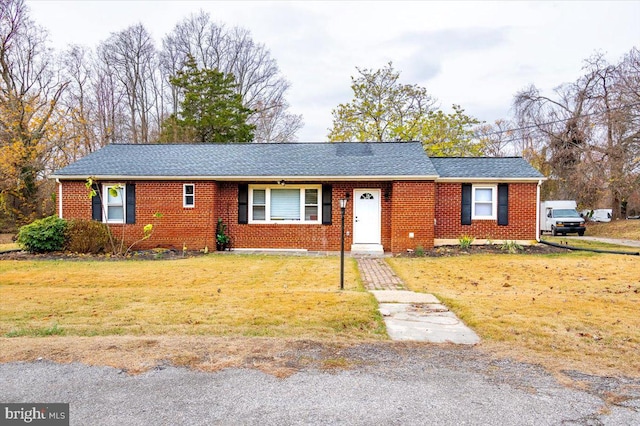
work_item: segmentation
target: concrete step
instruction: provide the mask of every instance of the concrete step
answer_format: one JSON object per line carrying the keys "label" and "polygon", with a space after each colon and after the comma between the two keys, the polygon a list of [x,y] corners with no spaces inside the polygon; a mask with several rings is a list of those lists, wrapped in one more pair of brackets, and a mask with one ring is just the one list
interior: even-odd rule
{"label": "concrete step", "polygon": [[351,255],[384,255],[383,245],[379,244],[351,244]]}

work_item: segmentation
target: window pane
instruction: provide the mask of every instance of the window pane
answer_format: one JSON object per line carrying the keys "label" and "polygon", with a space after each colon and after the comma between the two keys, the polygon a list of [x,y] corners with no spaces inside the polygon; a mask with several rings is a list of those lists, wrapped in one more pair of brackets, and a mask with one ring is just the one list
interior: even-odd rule
{"label": "window pane", "polygon": [[266,204],[266,190],[262,189],[263,190],[259,190],[255,189],[257,190],[253,190],[253,204],[256,205],[262,205]]}
{"label": "window pane", "polygon": [[122,206],[108,206],[107,209],[107,219],[110,221],[122,221],[124,218],[124,210]]}
{"label": "window pane", "polygon": [[266,219],[265,214],[265,206],[254,206],[253,209],[253,220],[264,220]]}
{"label": "window pane", "polygon": [[300,191],[297,189],[271,189],[271,209],[270,214],[271,220],[300,220]]}
{"label": "window pane", "polygon": [[306,206],[305,209],[305,220],[310,221],[314,221],[318,219],[318,207],[316,206]]}
{"label": "window pane", "polygon": [[492,216],[492,204],[480,203],[476,203],[475,210],[475,215],[478,216]]}
{"label": "window pane", "polygon": [[189,195],[193,195],[194,193],[194,186],[192,185],[186,185],[185,188],[185,194]]}
{"label": "window pane", "polygon": [[122,199],[122,188],[117,189],[117,193],[115,197],[114,197],[112,193],[112,188],[114,187],[108,187],[107,190],[107,203],[110,204],[122,204],[123,200]]}
{"label": "window pane", "polygon": [[475,190],[475,200],[478,202],[491,202],[492,200],[492,189],[488,188],[479,188]]}
{"label": "window pane", "polygon": [[305,192],[305,204],[310,205],[317,205],[318,203],[318,190],[316,189],[306,189]]}
{"label": "window pane", "polygon": [[191,206],[194,205],[194,196],[192,195],[187,195],[185,198],[185,205]]}

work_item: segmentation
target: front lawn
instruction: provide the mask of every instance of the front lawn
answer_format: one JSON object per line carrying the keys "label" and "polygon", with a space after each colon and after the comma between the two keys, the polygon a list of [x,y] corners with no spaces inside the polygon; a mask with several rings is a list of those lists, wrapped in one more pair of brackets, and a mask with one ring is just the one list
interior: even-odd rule
{"label": "front lawn", "polygon": [[640,257],[624,255],[603,255],[582,252],[562,255],[480,255],[437,258],[393,258],[388,261],[411,290],[435,294],[484,339],[481,346],[497,353],[534,363],[538,363],[556,370],[574,369],[597,374],[625,374],[636,377],[640,375]]}
{"label": "front lawn", "polygon": [[184,335],[251,336],[314,338],[385,339],[384,326],[372,295],[364,291],[359,283],[355,261],[347,260],[345,267],[345,291],[339,291],[339,258],[219,255],[174,260],[142,261],[84,261],[62,260],[18,261],[0,260],[0,337],[64,335],[68,336],[119,335]]}

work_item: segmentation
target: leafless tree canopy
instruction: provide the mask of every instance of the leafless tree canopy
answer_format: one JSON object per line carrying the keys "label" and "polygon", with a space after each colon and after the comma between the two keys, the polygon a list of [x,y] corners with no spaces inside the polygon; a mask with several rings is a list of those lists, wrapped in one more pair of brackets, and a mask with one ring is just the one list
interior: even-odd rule
{"label": "leafless tree canopy", "polygon": [[195,14],[177,24],[173,30],[162,39],[160,49],[143,24],[137,24],[114,32],[96,47],[71,45],[62,52],[55,53],[48,47],[46,31],[30,20],[24,0],[0,0],[0,207],[0,227],[4,221],[26,221],[43,213],[43,196],[41,188],[46,174],[110,143],[158,143],[163,122],[173,114],[177,115],[181,100],[178,92],[170,83],[170,78],[183,68],[188,55],[193,55],[200,67],[215,69],[234,76],[245,107],[251,110],[249,124],[256,125],[254,142],[284,142],[296,140],[296,134],[302,126],[302,116],[290,113],[286,95],[289,85],[266,46],[254,41],[247,30],[214,24],[206,13]]}
{"label": "leafless tree canopy", "polygon": [[543,95],[534,85],[518,93],[515,98],[516,126],[512,133],[517,134],[524,155],[528,156],[550,179],[545,189],[547,197],[576,199],[583,205],[590,208],[609,207],[613,209],[614,217],[620,217],[627,213],[637,213],[640,209],[640,68],[640,54],[635,46],[618,64],[609,64],[600,53],[586,59],[582,77],[573,83],[562,84],[550,95]]}

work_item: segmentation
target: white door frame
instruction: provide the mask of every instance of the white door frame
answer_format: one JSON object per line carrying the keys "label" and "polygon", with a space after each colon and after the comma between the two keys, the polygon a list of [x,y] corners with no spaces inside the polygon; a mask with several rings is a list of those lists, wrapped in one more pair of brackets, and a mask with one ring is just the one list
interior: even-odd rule
{"label": "white door frame", "polygon": [[[358,189],[353,190],[353,244],[381,244],[381,189],[368,188]],[[358,217],[358,203],[361,196],[365,193],[371,193],[374,197],[376,201],[376,217],[374,219],[375,223],[363,224]],[[356,231],[357,228],[359,232]]]}

